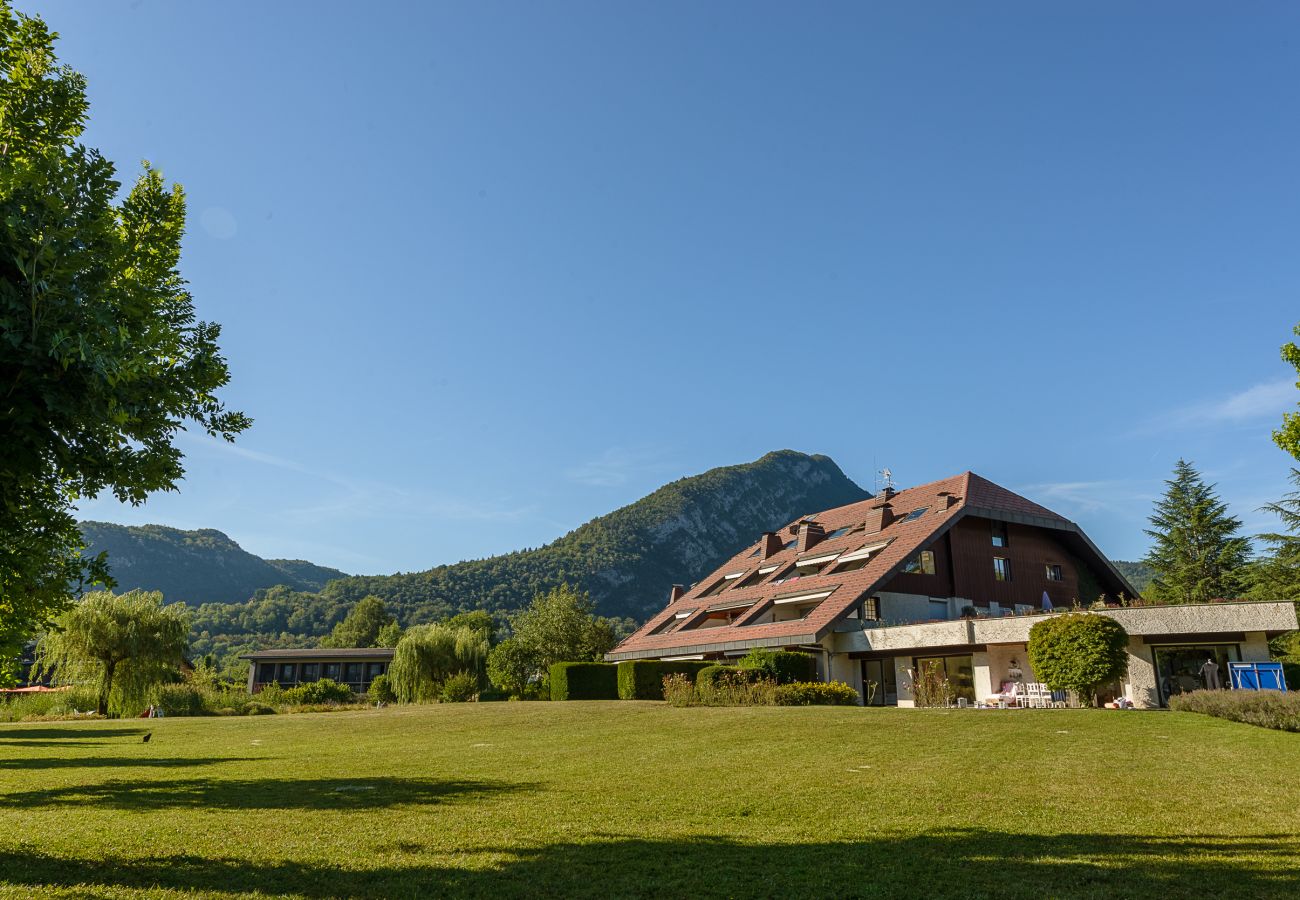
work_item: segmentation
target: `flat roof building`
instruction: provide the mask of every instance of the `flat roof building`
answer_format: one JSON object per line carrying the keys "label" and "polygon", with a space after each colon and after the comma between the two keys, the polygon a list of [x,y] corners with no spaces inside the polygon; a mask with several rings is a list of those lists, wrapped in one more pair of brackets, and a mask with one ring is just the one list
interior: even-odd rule
{"label": "flat roof building", "polygon": [[258,651],[239,657],[250,661],[247,690],[254,694],[272,683],[287,688],[324,679],[329,679],[348,686],[356,693],[365,693],[376,677],[386,673],[394,655],[393,648],[318,648],[314,649],[278,649]]}

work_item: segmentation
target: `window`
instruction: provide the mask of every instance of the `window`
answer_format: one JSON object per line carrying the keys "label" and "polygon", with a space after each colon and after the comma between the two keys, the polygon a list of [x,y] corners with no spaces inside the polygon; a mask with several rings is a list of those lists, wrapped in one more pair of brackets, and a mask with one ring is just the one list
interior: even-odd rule
{"label": "window", "polygon": [[296,666],[292,663],[284,663],[280,665],[279,682],[293,682],[295,679],[295,672]]}
{"label": "window", "polygon": [[358,662],[347,662],[344,667],[344,681],[347,683],[360,683],[362,679],[362,663]]}
{"label": "window", "polygon": [[367,666],[366,681],[372,681],[384,673],[385,664],[381,662],[369,662]]}
{"label": "window", "polygon": [[829,559],[825,557],[805,562],[797,562],[790,567],[777,578],[773,580],[772,584],[784,583],[820,574],[836,557],[832,555]]}
{"label": "window", "polygon": [[337,662],[326,662],[323,667],[323,677],[338,682],[340,679],[340,672],[341,664]]}
{"label": "window", "polygon": [[737,582],[736,588],[745,588],[754,586],[762,582],[765,578],[776,570],[779,566],[768,566],[766,567],[761,567],[747,577]]}
{"label": "window", "polygon": [[1005,582],[1011,580],[1011,570],[1009,558],[995,557],[993,561],[994,575],[996,581]]}
{"label": "window", "polygon": [[879,612],[879,597],[869,597],[864,600],[862,604],[860,616],[863,620],[878,621],[880,617]]}
{"label": "window", "polygon": [[992,522],[992,546],[1000,548],[1009,547],[1006,523]]}
{"label": "window", "polygon": [[274,663],[260,663],[258,681],[262,683],[270,683],[276,680],[275,675],[276,667]]}
{"label": "window", "polygon": [[1059,582],[1064,580],[1063,577],[1062,567],[1058,564],[1046,564],[1046,580]]}
{"label": "window", "polygon": [[320,663],[303,663],[301,669],[301,681],[306,682],[314,682],[320,679]]}
{"label": "window", "polygon": [[935,575],[935,570],[934,555],[932,551],[924,550],[909,560],[905,566],[904,572],[914,574]]}
{"label": "window", "polygon": [[902,520],[904,522],[909,522],[919,518],[925,514],[930,507],[926,506],[915,509],[908,513]]}
{"label": "window", "polygon": [[839,537],[849,533],[853,528],[850,526],[845,526],[836,529],[826,535],[824,539],[828,540],[830,539]]}
{"label": "window", "polygon": [[790,549],[797,544],[797,538],[789,541],[782,546],[782,551]]}
{"label": "window", "polygon": [[719,579],[719,580],[709,588],[698,596],[701,597],[710,597],[719,593],[727,587],[729,583],[727,578]]}
{"label": "window", "polygon": [[855,571],[864,568],[870,561],[870,556],[862,556],[855,559],[852,559],[842,563],[833,569],[832,573],[836,574]]}

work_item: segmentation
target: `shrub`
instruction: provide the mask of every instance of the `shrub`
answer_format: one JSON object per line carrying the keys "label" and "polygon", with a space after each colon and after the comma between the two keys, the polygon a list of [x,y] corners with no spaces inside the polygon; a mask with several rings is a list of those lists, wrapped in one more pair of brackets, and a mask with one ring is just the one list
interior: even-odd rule
{"label": "shrub", "polygon": [[551,700],[595,700],[618,699],[617,667],[613,664],[594,662],[561,662],[550,666]]}
{"label": "shrub", "polygon": [[755,648],[738,662],[739,668],[758,671],[779,684],[799,682],[810,682],[815,676],[815,659],[809,654],[791,651],[775,651],[763,648]]}
{"label": "shrub", "polygon": [[192,684],[168,684],[157,687],[155,704],[167,716],[202,716],[208,714],[210,709],[204,690]]}
{"label": "shrub", "polygon": [[473,674],[468,672],[461,672],[449,676],[443,683],[439,697],[440,702],[449,703],[469,702],[477,699],[479,692],[479,685],[477,677]]}
{"label": "shrub", "polygon": [[354,702],[355,695],[347,685],[339,684],[330,679],[322,679],[317,681],[301,684],[281,692],[280,703],[288,705],[324,705]]}
{"label": "shrub", "polygon": [[668,675],[679,674],[692,678],[702,669],[712,667],[712,663],[696,660],[667,661],[659,660],[627,660],[617,664],[618,698],[626,700],[662,700],[664,680]]}
{"label": "shrub", "polygon": [[812,705],[858,705],[859,695],[853,688],[842,682],[796,682],[778,686],[776,690],[776,704],[783,706]]}
{"label": "shrub", "polygon": [[372,682],[368,690],[368,697],[373,702],[386,704],[396,702],[396,696],[392,688],[387,674],[377,676]]}
{"label": "shrub", "polygon": [[244,708],[244,715],[264,715],[273,714],[276,712],[275,708],[267,704],[260,702],[250,702]]}
{"label": "shrub", "polygon": [[695,685],[687,675],[679,673],[665,675],[662,689],[664,699],[672,706],[689,706],[694,705],[695,693]]}
{"label": "shrub", "polygon": [[1275,691],[1219,690],[1199,690],[1173,696],[1169,700],[1169,708],[1180,711],[1194,712],[1267,728],[1300,733],[1300,695]]}
{"label": "shrub", "polygon": [[740,671],[734,666],[718,664],[707,666],[699,670],[695,676],[695,684],[697,688],[714,688],[718,680],[728,675]]}
{"label": "shrub", "polygon": [[1094,701],[1097,688],[1127,673],[1127,633],[1117,621],[1107,616],[1084,613],[1071,613],[1045,619],[1032,625],[1028,647],[1028,656],[1034,672],[1040,680],[1056,690],[1073,690],[1090,703]]}
{"label": "shrub", "polygon": [[1300,691],[1300,662],[1282,661],[1285,682],[1286,682],[1289,691]]}
{"label": "shrub", "polygon": [[74,718],[99,717],[95,712],[98,700],[97,693],[92,689],[78,687],[65,690],[12,695],[0,700],[0,721],[21,721],[69,719]]}
{"label": "shrub", "polygon": [[668,675],[664,681],[665,699],[673,706],[707,705],[712,706],[745,706],[774,705],[776,701],[776,683],[757,670],[745,670],[727,666],[709,666],[697,673],[696,683],[691,685],[686,675]]}

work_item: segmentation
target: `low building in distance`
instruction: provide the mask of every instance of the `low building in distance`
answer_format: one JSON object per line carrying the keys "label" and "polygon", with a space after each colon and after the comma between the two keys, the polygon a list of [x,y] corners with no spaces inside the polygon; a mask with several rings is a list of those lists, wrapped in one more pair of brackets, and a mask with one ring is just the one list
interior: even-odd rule
{"label": "low building in distance", "polygon": [[[730,659],[757,647],[803,650],[816,656],[820,678],[852,684],[865,702],[911,706],[913,672],[941,668],[957,696],[976,703],[999,693],[1007,682],[1034,681],[1026,650],[1030,628],[1042,615],[1091,604],[1102,594],[1113,601],[1137,596],[1132,587],[1075,523],[971,472],[943,480],[802,517],[779,532],[766,533],[688,590],[674,585],[666,608],[606,656],[611,661],[644,658]],[[1268,661],[1268,639],[1298,626],[1291,603],[1224,603],[1180,606],[1116,606],[1101,613],[1117,618],[1129,633],[1129,674],[1112,689],[1143,708],[1164,705],[1169,695],[1202,686],[1197,673],[1212,659],[1226,682],[1229,661]]]}
{"label": "low building in distance", "polygon": [[347,685],[356,693],[365,693],[376,678],[386,673],[394,655],[393,648],[320,648],[316,649],[277,649],[258,651],[239,657],[250,661],[247,690],[254,694],[272,683],[287,688],[324,679]]}

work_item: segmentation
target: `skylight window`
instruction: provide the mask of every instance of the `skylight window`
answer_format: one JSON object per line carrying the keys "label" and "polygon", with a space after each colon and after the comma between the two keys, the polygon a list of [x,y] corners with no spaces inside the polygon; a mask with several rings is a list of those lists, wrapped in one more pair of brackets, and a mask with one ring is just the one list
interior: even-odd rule
{"label": "skylight window", "polygon": [[919,518],[928,511],[929,507],[925,506],[913,510],[901,521],[905,522],[909,522]]}
{"label": "skylight window", "polygon": [[854,528],[851,526],[845,526],[836,529],[826,535],[825,538],[827,540],[848,534]]}

